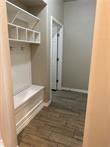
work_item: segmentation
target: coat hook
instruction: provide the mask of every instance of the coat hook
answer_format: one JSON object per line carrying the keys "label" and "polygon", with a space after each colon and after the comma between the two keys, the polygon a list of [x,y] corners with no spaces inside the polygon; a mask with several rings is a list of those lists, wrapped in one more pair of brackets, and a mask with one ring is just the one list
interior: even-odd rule
{"label": "coat hook", "polygon": [[15,48],[11,46],[10,45],[10,50],[13,50]]}
{"label": "coat hook", "polygon": [[21,50],[24,50],[25,47],[21,47]]}

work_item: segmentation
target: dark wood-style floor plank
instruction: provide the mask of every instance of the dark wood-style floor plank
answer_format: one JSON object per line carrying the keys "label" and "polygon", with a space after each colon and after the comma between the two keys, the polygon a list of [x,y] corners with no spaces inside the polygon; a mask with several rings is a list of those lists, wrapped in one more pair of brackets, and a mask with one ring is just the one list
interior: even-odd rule
{"label": "dark wood-style floor plank", "polygon": [[18,142],[20,147],[80,147],[82,146],[83,138],[85,116],[87,99],[87,95],[85,94],[75,92],[67,91],[55,91],[57,92],[53,92],[53,101],[51,105],[47,108],[44,108],[29,124],[18,136]]}

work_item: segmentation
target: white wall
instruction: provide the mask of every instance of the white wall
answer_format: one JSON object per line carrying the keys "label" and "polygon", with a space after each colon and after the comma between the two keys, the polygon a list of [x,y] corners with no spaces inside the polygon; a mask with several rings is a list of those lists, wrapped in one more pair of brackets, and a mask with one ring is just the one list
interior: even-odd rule
{"label": "white wall", "polygon": [[52,16],[59,20],[62,24],[63,23],[64,15],[64,7],[63,2],[64,4],[63,0],[47,0],[48,6],[49,18],[50,20],[50,16]]}
{"label": "white wall", "polygon": [[88,88],[88,83],[90,68],[91,55],[92,45],[93,29],[94,25],[95,11],[95,0],[80,0],[76,1],[70,2],[65,2],[64,5],[64,45],[63,64],[63,87],[79,89],[87,90]]}
{"label": "white wall", "polygon": [[31,75],[31,53],[29,44],[24,43],[10,42],[11,55],[12,69],[13,81],[14,95],[15,95],[28,87],[32,84]]}

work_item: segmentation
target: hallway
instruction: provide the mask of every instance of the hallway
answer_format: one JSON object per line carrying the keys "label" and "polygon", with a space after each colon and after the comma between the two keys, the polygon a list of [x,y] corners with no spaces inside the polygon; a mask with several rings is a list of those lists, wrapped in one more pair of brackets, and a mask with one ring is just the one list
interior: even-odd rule
{"label": "hallway", "polygon": [[53,92],[53,101],[51,105],[47,108],[44,108],[30,123],[18,136],[18,140],[20,147],[81,147],[82,145],[83,138],[83,134],[85,115],[86,109],[87,95],[85,94],[75,92],[67,91],[56,91],[58,92]]}

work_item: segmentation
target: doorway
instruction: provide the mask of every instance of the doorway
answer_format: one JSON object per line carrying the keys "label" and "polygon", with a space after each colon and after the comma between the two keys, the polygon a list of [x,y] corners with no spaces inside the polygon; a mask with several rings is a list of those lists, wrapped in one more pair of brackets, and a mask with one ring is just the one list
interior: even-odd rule
{"label": "doorway", "polygon": [[63,44],[63,26],[56,18],[52,17],[51,18],[51,44],[50,59],[50,90],[61,90],[62,80],[62,60]]}

